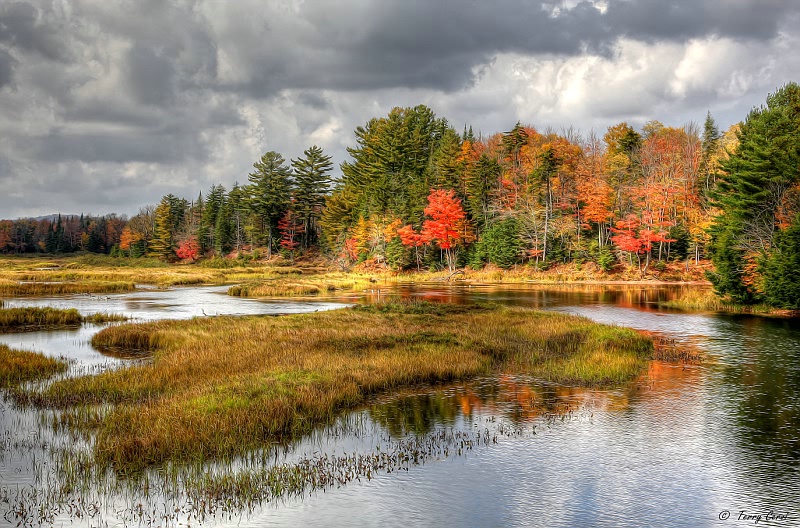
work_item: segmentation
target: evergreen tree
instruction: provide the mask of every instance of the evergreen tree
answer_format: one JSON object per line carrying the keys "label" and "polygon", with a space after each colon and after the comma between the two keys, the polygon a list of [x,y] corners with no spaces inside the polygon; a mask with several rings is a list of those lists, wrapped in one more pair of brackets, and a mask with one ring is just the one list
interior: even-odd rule
{"label": "evergreen tree", "polygon": [[729,228],[724,230],[716,236],[713,261],[715,266],[715,271],[706,273],[708,279],[714,286],[715,291],[722,296],[728,296],[735,302],[747,304],[753,302],[755,298],[755,294],[745,282],[745,264],[744,251],[740,249],[736,241],[736,234],[734,230]]}
{"label": "evergreen tree", "polygon": [[519,154],[523,145],[528,141],[528,135],[523,126],[518,121],[514,128],[510,131],[504,134],[502,140],[503,147],[506,155],[511,159],[512,163],[515,168],[519,166]]}
{"label": "evergreen tree", "polygon": [[490,207],[492,196],[497,186],[497,182],[502,173],[502,167],[498,162],[484,153],[470,169],[467,174],[467,180],[466,184],[467,194],[466,206],[468,213],[480,232],[488,224],[491,214]]}
{"label": "evergreen tree", "polygon": [[227,202],[217,216],[214,228],[214,250],[218,255],[223,255],[230,251],[231,247],[232,230],[230,220],[230,212]]}
{"label": "evergreen tree", "polygon": [[169,260],[173,253],[173,237],[172,222],[173,214],[172,209],[173,205],[172,196],[170,195],[164,197],[156,208],[155,213],[155,225],[153,239],[149,247],[155,255],[163,260]]}
{"label": "evergreen tree", "polygon": [[418,225],[422,222],[427,201],[433,182],[433,155],[439,148],[450,128],[446,120],[437,118],[431,110],[423,105],[412,108],[395,108],[384,118],[370,120],[364,127],[358,127],[355,132],[357,147],[347,149],[353,160],[341,164],[343,180],[327,201],[325,210],[320,221],[326,246],[339,252],[348,238],[347,232],[360,219],[380,218],[399,219],[404,223]]}
{"label": "evergreen tree", "polygon": [[199,251],[201,255],[207,247],[208,232],[207,225],[203,222],[203,218],[205,210],[205,202],[201,191],[195,203],[192,211],[193,219],[193,223],[196,227],[196,236],[199,246]]}
{"label": "evergreen tree", "polygon": [[247,188],[239,185],[235,183],[228,196],[228,207],[230,222],[231,243],[236,251],[239,251],[244,244],[247,234],[250,230],[250,212]]}
{"label": "evergreen tree", "polygon": [[715,221],[712,232],[714,254],[712,258],[717,270],[708,276],[720,295],[728,295],[741,302],[751,302],[759,297],[753,285],[758,282],[753,275],[756,260],[770,257],[776,228],[776,212],[783,201],[785,192],[800,180],[800,85],[788,84],[768,97],[766,106],[754,109],[740,128],[738,150],[722,164],[722,171],[712,197],[722,213]]}
{"label": "evergreen tree", "polygon": [[294,172],[294,200],[293,209],[298,221],[302,223],[303,227],[302,241],[303,247],[307,247],[318,239],[318,222],[329,191],[331,182],[330,175],[333,165],[330,156],[324,155],[323,150],[317,146],[313,146],[304,151],[304,156],[292,161]]}
{"label": "evergreen tree", "polygon": [[251,201],[251,207],[261,223],[261,233],[266,233],[266,239],[268,250],[268,258],[271,257],[277,224],[289,206],[292,188],[292,175],[291,168],[284,164],[285,160],[279,153],[271,151],[264,154],[259,161],[254,164],[255,171],[248,176],[251,185],[248,187]]}
{"label": "evergreen tree", "polygon": [[371,120],[366,127],[359,127],[356,131],[357,148],[347,149],[354,161],[342,163],[344,186],[350,188],[355,199],[354,211],[349,215],[354,222],[358,217],[385,216],[400,218],[405,222],[419,223],[422,219],[430,190],[430,166],[431,156],[448,127],[446,120],[437,118],[429,108],[422,105],[412,108],[395,108],[384,118]]}
{"label": "evergreen tree", "polygon": [[709,111],[704,124],[701,159],[699,172],[702,179],[704,188],[707,194],[712,189],[716,180],[717,170],[715,161],[719,148],[719,144],[721,137],[719,130]]}
{"label": "evergreen tree", "polygon": [[788,229],[776,235],[775,240],[775,248],[765,264],[764,277],[764,289],[767,302],[780,308],[800,310],[800,215],[798,215]]}
{"label": "evergreen tree", "polygon": [[516,263],[522,250],[522,245],[517,224],[515,218],[510,218],[494,223],[486,229],[482,238],[476,246],[472,261],[473,266],[482,262],[488,262],[503,268],[509,268]]}
{"label": "evergreen tree", "polygon": [[[460,179],[461,169],[461,165],[459,161],[459,157],[461,150],[461,141],[455,130],[448,128],[444,133],[442,138],[432,156],[432,184],[434,188],[441,189],[453,189],[457,191],[463,189]],[[463,199],[465,196],[459,196]]]}
{"label": "evergreen tree", "polygon": [[198,237],[201,245],[201,249],[208,249],[217,250],[221,245],[217,240],[217,226],[220,216],[223,212],[226,200],[226,189],[221,185],[212,185],[205,200],[202,211],[200,228]]}

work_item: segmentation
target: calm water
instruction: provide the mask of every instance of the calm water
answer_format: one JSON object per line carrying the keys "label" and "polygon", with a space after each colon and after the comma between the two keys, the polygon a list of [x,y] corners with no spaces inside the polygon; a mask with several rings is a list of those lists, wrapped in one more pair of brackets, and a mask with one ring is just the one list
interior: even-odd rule
{"label": "calm water", "polygon": [[[711,359],[696,367],[654,362],[637,382],[607,390],[584,390],[510,377],[414,390],[384,398],[342,419],[347,425],[323,429],[276,455],[271,464],[330,455],[362,455],[389,450],[406,439],[429,439],[434,447],[439,434],[489,435],[464,453],[436,448],[418,464],[376,473],[333,488],[275,502],[241,513],[230,513],[206,520],[208,525],[281,526],[752,526],[754,520],[738,520],[740,512],[788,514],[788,520],[759,521],[758,526],[800,526],[800,325],[798,321],[712,314],[689,314],[658,309],[657,302],[673,295],[680,287],[624,287],[504,288],[419,285],[394,290],[389,294],[445,302],[489,301],[575,313],[603,322],[663,332],[686,346],[700,347]],[[77,307],[83,311],[123,312],[145,319],[231,313],[283,313],[324,309],[355,297],[316,303],[285,301],[270,303],[226,298],[217,287],[113,295],[107,299],[69,298],[35,302]],[[38,485],[33,453],[39,453],[30,432],[36,430],[38,417],[19,412],[6,402],[1,402],[0,443],[0,479],[5,489]],[[95,328],[68,332],[0,335],[0,342],[77,358],[79,366],[110,362],[86,344]],[[63,512],[53,520],[55,525],[138,525],[120,512],[142,498],[129,496],[109,499],[91,520],[71,518]],[[197,524],[180,516],[166,524]],[[727,510],[731,518],[719,520]]]}

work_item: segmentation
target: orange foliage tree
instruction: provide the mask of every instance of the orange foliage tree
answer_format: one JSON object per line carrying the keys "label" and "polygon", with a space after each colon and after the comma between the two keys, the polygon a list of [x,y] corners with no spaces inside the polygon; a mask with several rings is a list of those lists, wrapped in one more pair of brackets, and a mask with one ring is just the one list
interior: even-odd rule
{"label": "orange foliage tree", "polygon": [[424,221],[421,235],[428,240],[436,243],[445,254],[450,271],[455,270],[456,256],[456,249],[465,240],[465,221],[466,215],[461,202],[455,195],[454,190],[432,190],[428,198],[428,205],[423,212],[429,219]]}

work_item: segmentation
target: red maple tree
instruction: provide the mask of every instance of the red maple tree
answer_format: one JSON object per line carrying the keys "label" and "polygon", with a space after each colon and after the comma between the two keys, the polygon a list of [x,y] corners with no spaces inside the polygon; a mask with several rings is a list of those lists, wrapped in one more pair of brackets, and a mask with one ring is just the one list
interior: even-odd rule
{"label": "red maple tree", "polygon": [[428,205],[423,212],[430,218],[424,222],[420,235],[426,240],[434,242],[444,251],[449,268],[452,272],[455,268],[455,249],[464,240],[465,228],[464,223],[466,215],[460,200],[455,195],[455,190],[432,190],[428,197]]}
{"label": "red maple tree", "polygon": [[181,259],[194,261],[199,256],[200,248],[198,241],[195,237],[190,237],[180,242],[176,250],[176,255]]}

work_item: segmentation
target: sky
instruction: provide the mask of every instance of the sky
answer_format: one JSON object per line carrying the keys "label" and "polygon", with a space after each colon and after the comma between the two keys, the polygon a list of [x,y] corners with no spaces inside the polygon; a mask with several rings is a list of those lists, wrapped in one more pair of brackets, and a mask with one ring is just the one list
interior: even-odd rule
{"label": "sky", "polygon": [[354,129],[394,108],[426,104],[460,131],[467,124],[484,136],[511,129],[517,121],[542,129],[604,133],[609,126],[625,121],[637,127],[654,118],[671,127],[703,122],[709,110],[723,129],[741,120],[779,86],[800,78],[800,1],[792,0],[238,0],[41,0],[17,2],[4,0],[0,2],[0,219],[57,213],[132,214],[168,193],[191,199],[214,184],[246,183],[253,164],[266,150],[280,151],[286,159],[296,158],[311,145],[321,146],[338,164],[348,158],[346,148],[354,145]]}

